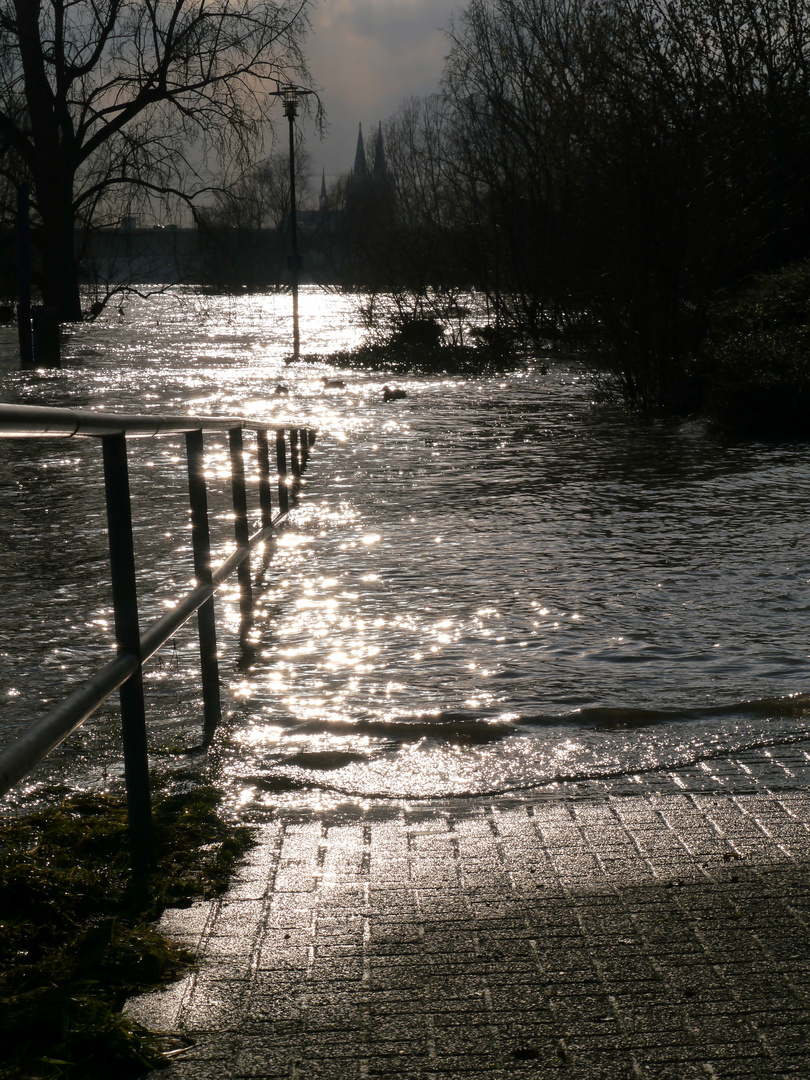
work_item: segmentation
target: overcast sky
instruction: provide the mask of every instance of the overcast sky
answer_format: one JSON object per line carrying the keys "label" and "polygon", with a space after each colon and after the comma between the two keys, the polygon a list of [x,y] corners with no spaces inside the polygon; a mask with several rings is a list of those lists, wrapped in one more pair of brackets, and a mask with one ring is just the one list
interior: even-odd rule
{"label": "overcast sky", "polygon": [[312,17],[313,29],[307,48],[314,84],[320,88],[330,127],[324,140],[309,138],[308,147],[314,176],[320,184],[321,169],[326,168],[327,181],[350,170],[353,162],[359,122],[362,126],[367,145],[378,123],[393,114],[402,100],[412,95],[426,95],[437,89],[449,43],[443,31],[449,24],[451,12],[460,6],[460,0],[319,0]]}

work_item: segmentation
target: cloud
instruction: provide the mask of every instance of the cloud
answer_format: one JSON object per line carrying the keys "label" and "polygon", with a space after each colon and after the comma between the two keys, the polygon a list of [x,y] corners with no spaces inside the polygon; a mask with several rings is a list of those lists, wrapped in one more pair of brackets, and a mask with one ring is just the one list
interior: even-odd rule
{"label": "cloud", "polygon": [[414,94],[425,95],[437,89],[449,43],[444,33],[458,0],[323,0],[311,16],[313,29],[307,48],[313,80],[320,87],[330,126],[329,134],[324,142],[310,141],[309,148],[313,164],[318,172],[322,163],[330,174],[348,171],[353,159],[358,123],[369,133],[374,125],[390,116],[404,99]]}
{"label": "cloud", "polygon": [[[425,0],[338,0],[326,0],[321,10],[323,14],[322,30],[331,35],[352,37],[357,40],[366,39],[394,54],[406,50],[417,48],[437,31],[443,29],[452,4]],[[316,15],[314,26],[317,34],[319,21]]]}

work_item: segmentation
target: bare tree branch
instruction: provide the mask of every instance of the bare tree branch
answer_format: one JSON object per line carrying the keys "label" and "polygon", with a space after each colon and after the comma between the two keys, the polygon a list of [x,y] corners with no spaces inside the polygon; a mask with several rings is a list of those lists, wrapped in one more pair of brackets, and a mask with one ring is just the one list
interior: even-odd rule
{"label": "bare tree branch", "polygon": [[144,202],[157,196],[186,202],[208,187],[225,160],[246,167],[260,155],[269,118],[267,85],[280,79],[308,83],[308,73],[303,50],[312,0],[0,0],[0,138],[13,152],[17,165],[31,182],[42,257],[42,289],[46,302],[58,307],[61,319],[79,319],[79,270],[74,248],[74,228],[87,229],[111,216],[121,190]]}

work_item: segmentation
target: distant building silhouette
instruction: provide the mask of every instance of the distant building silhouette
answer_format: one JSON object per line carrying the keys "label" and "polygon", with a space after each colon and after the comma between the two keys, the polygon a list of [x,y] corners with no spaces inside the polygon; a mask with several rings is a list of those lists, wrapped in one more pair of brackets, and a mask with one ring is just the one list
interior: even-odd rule
{"label": "distant building silhouette", "polygon": [[349,177],[349,182],[355,184],[365,183],[368,174],[367,163],[362,130],[362,124],[359,124],[359,129],[354,162],[354,166]]}
{"label": "distant building silhouette", "polygon": [[[286,279],[287,236],[274,228],[242,229],[224,226],[210,228],[140,227],[135,216],[124,218],[117,227],[93,232],[83,246],[85,280],[96,283],[203,283],[218,288],[246,288],[279,287]],[[367,151],[362,128],[359,124],[353,165],[336,192],[328,190],[324,168],[316,207],[296,209],[303,266],[301,281],[363,283],[377,258],[388,259],[391,230],[397,219],[395,186],[387,164],[383,132],[379,124]]]}
{"label": "distant building silhouette", "polygon": [[388,173],[381,122],[378,127],[375,143],[373,170],[373,174],[375,181],[378,185],[391,185],[391,178]]}
{"label": "distant building silhouette", "polygon": [[394,221],[396,204],[394,186],[387,167],[381,123],[375,135],[373,153],[370,165],[367,157],[361,124],[359,126],[354,165],[346,181],[346,218],[350,239],[361,242],[369,240],[369,232],[379,231]]}

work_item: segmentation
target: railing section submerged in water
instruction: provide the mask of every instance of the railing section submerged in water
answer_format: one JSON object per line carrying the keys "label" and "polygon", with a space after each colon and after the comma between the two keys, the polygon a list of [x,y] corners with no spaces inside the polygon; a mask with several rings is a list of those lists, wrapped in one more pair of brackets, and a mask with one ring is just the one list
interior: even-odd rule
{"label": "railing section submerged in water", "polygon": [[[253,605],[249,556],[254,547],[268,539],[287,514],[298,493],[315,432],[306,428],[270,425],[231,417],[173,417],[146,415],[120,415],[56,408],[0,404],[0,437],[94,437],[102,441],[117,656],[0,753],[0,795],[5,793],[95,711],[116,690],[120,691],[125,773],[133,870],[144,872],[153,862],[151,807],[142,665],[197,611],[200,647],[205,741],[209,742],[221,717],[213,593],[236,571],[238,579],[242,633],[251,622]],[[196,588],[142,634],[139,629],[126,437],[151,437],[184,434],[187,456],[193,554]],[[228,431],[236,549],[222,564],[212,569],[204,462],[203,432]],[[256,431],[261,528],[251,537],[249,529],[243,441],[243,429]],[[274,432],[278,481],[278,511],[273,514],[269,432]],[[290,467],[288,476],[285,431],[290,445]]]}

